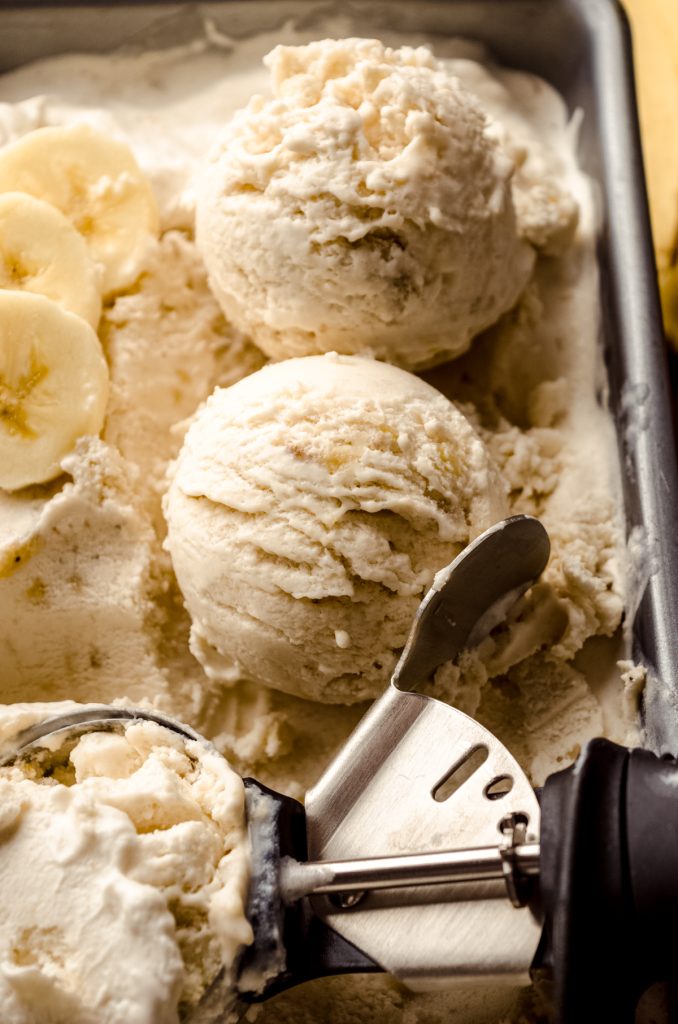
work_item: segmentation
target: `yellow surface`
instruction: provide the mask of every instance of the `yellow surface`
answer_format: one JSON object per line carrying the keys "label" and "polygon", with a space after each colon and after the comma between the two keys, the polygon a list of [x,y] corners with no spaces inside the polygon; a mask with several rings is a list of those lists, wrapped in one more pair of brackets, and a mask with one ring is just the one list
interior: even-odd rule
{"label": "yellow surface", "polygon": [[678,347],[678,0],[623,0],[632,26],[642,136],[656,254],[667,331]]}

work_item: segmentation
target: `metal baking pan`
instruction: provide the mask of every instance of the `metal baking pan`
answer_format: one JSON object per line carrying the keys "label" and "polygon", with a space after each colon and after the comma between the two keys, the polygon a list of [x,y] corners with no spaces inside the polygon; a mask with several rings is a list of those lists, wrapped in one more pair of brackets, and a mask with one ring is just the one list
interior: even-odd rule
{"label": "metal baking pan", "polygon": [[441,0],[354,2],[337,6],[306,0],[226,0],[204,4],[75,2],[61,4],[0,0],[0,72],[44,56],[67,52],[105,52],[121,46],[160,48],[189,40],[201,31],[203,15],[208,14],[222,31],[235,38],[257,31],[272,31],[292,17],[310,22],[322,14],[340,13],[352,21],[355,34],[378,35],[380,28],[436,36],[464,36],[485,43],[502,64],[541,75],[561,93],[570,108],[584,111],[580,155],[582,166],[600,185],[604,223],[599,242],[603,315],[603,344],[609,372],[611,406],[617,424],[628,532],[642,530],[644,562],[649,577],[632,624],[634,656],[649,667],[644,706],[647,746],[678,753],[678,483],[670,407],[668,377],[655,274],[634,91],[630,35],[624,13],[616,0]]}

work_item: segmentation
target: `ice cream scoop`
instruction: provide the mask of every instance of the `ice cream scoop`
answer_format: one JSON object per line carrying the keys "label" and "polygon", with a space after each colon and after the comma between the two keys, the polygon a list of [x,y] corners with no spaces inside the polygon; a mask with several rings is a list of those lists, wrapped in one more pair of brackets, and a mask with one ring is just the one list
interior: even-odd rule
{"label": "ice cream scoop", "polygon": [[191,649],[212,679],[228,683],[239,677],[312,700],[348,704],[379,695],[389,680],[419,603],[438,569],[450,562],[468,542],[506,514],[505,488],[482,441],[460,411],[439,392],[410,373],[374,360],[333,354],[284,361],[264,368],[227,389],[217,389],[195,416],[176,463],[164,506],[168,527],[167,545],[192,623]]}
{"label": "ice cream scoop", "polygon": [[[305,822],[302,806],[271,793],[250,779],[247,783],[253,876],[248,914],[256,935],[253,952],[242,957],[238,983],[243,994],[269,996],[278,987],[335,969],[392,967],[368,951],[355,959],[353,942],[342,940],[339,931],[324,921],[322,914],[293,911],[295,939],[290,936],[291,918],[285,925],[283,900],[300,908],[299,896],[311,892],[329,892],[347,883],[346,865],[288,863],[286,875],[279,873],[281,855],[302,856],[302,847],[313,840],[313,820],[333,790],[342,803],[365,770],[365,757],[377,769],[390,742],[403,744],[400,756],[405,767],[411,758],[406,745],[423,732],[430,748],[437,748],[447,765],[455,749],[449,745],[461,721],[467,734],[456,736],[456,746],[468,744],[468,728],[495,747],[483,771],[492,773],[487,781],[515,779],[511,795],[503,792],[499,818],[493,813],[497,804],[488,801],[493,820],[507,817],[515,800],[537,821],[538,807],[531,790],[516,763],[487,732],[456,711],[420,695],[397,690],[398,679],[408,686],[430,665],[446,660],[468,641],[481,618],[489,630],[499,602],[517,598],[540,572],[549,551],[546,536],[537,522],[520,516],[497,526],[467,550],[448,571],[441,573],[420,612],[394,681],[363,724],[363,730],[346,749],[347,757],[358,742],[359,754],[354,759],[354,782],[335,765],[309,796]],[[84,734],[106,731],[123,732],[141,721],[167,727],[190,744],[201,743],[214,754],[213,749],[192,730],[152,712],[101,707],[83,710],[41,723],[24,732],[5,754],[5,763],[40,765],[80,743]],[[453,850],[449,857],[399,865],[401,885],[412,881],[413,874],[431,881],[434,860],[438,883],[459,878],[459,855]],[[461,864],[461,879],[497,877],[499,889],[493,903],[505,902],[504,915],[512,910],[504,895],[504,860],[495,850],[480,851],[474,874]],[[233,982],[226,972],[210,987],[196,1012],[198,1021],[221,1018],[227,999],[233,996]],[[477,557],[488,558],[488,549],[495,567],[474,602],[465,597],[475,576]],[[502,960],[501,974],[524,973],[525,944],[515,943],[513,955]],[[449,951],[442,958],[432,955],[428,974],[456,972]],[[391,704],[414,699],[418,713],[395,716],[401,724],[392,721]],[[313,927],[324,940],[324,946],[300,940],[299,928]],[[357,878],[365,890],[381,883],[359,863]],[[421,815],[414,790],[400,808]],[[534,927],[528,910],[523,915],[529,946],[534,939]],[[449,926],[459,914],[461,905],[448,904]],[[449,817],[450,803],[433,802],[434,809]],[[392,889],[394,863],[390,861],[387,885]],[[465,832],[459,821],[454,832],[458,840]],[[432,749],[427,750],[427,762],[433,771]],[[298,970],[289,967],[302,952]],[[361,778],[359,791],[371,793]],[[438,722],[426,715],[430,710]]]}
{"label": "ice cream scoop", "polygon": [[479,103],[426,47],[393,49],[371,39],[345,39],[276,47],[266,59],[271,71],[273,99],[255,98],[231,120],[212,153],[198,189],[197,238],[214,291],[228,318],[270,355],[277,359],[323,352],[368,353],[408,368],[426,367],[463,353],[476,335],[514,305],[532,272],[535,251],[519,237],[511,192],[512,159],[501,148]]}
{"label": "ice cream scoop", "polygon": [[[388,690],[372,708],[302,806],[247,779],[252,872],[248,910],[255,941],[240,958],[237,981],[240,1003],[235,1004],[232,981],[221,974],[187,1018],[193,1024],[209,1024],[281,989],[323,974],[387,969],[415,990],[442,988],[463,977],[553,977],[559,1024],[597,1020],[606,1006],[616,1021],[631,1021],[636,1000],[647,984],[674,972],[669,939],[677,905],[675,806],[678,765],[645,751],[629,751],[603,740],[592,741],[574,766],[549,778],[539,802],[519,766],[494,736],[463,714],[411,689],[428,669],[484,636],[517,597],[538,578],[549,556],[548,536],[537,521],[523,516],[506,520],[485,533],[439,576],[419,611],[410,639]],[[71,741],[90,729],[119,728],[139,717],[166,725],[185,739],[195,741],[194,731],[151,713],[101,708],[50,721],[23,735],[6,760],[29,757]],[[383,855],[366,856],[377,843]]]}

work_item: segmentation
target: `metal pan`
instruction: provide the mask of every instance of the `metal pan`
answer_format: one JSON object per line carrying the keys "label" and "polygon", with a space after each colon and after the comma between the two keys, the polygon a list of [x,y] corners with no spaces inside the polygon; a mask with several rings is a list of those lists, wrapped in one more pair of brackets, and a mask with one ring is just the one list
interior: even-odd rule
{"label": "metal pan", "polygon": [[277,28],[291,17],[314,18],[322,11],[351,17],[359,34],[375,34],[386,24],[393,30],[437,36],[464,36],[484,42],[502,64],[541,75],[562,94],[570,108],[584,110],[580,157],[584,169],[599,183],[605,220],[599,243],[603,312],[603,341],[610,382],[610,403],[617,425],[628,532],[641,530],[648,579],[633,622],[633,655],[649,667],[644,703],[647,746],[659,751],[678,749],[678,481],[671,418],[666,358],[656,283],[634,92],[630,36],[625,16],[616,0],[426,0],[416,3],[393,1],[320,6],[312,0],[227,0],[199,5],[164,3],[121,4],[110,2],[49,4],[0,0],[0,72],[43,56],[69,51],[105,52],[125,44],[147,48],[174,45],[195,35],[205,12],[231,37]]}

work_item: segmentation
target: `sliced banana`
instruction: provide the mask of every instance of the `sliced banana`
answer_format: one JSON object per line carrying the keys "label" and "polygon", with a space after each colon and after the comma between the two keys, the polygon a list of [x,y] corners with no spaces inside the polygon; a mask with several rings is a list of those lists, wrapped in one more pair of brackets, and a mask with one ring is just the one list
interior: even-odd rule
{"label": "sliced banana", "polygon": [[47,298],[26,292],[0,291],[0,487],[11,490],[52,479],[61,472],[60,462],[74,447],[79,436],[98,433],[102,427],[108,395],[108,369],[96,332],[81,318],[67,312]]}
{"label": "sliced banana", "polygon": [[32,292],[43,295],[84,319],[96,329],[101,313],[101,298],[97,268],[90,256],[84,239],[65,216],[50,204],[24,193],[0,193],[0,288]]}
{"label": "sliced banana", "polygon": [[85,125],[36,129],[0,150],[0,192],[26,192],[57,207],[86,239],[92,258],[103,267],[103,293],[108,296],[131,285],[138,277],[148,245],[158,236],[159,224],[157,206],[150,184],[127,146]]}

